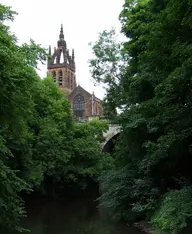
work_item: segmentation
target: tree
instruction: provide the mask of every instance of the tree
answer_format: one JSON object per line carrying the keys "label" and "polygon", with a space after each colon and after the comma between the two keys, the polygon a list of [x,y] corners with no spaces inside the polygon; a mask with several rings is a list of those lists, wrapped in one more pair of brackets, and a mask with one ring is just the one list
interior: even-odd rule
{"label": "tree", "polygon": [[101,148],[101,144],[104,140],[103,133],[108,129],[108,125],[106,121],[93,120],[87,123],[75,123],[74,127],[73,148],[73,155],[71,159],[69,170],[69,174],[73,181],[77,183],[80,187],[86,188],[91,180],[97,182],[99,175],[103,168],[106,164],[107,158],[108,156],[103,153]]}
{"label": "tree", "polygon": [[[45,178],[49,178],[53,184],[61,182],[62,178],[65,178],[67,172],[67,168],[72,154],[73,136],[73,125],[72,118],[69,101],[65,98],[63,94],[53,82],[51,76],[41,81],[41,82],[38,86],[38,89],[34,98],[35,102],[35,106],[36,112],[31,122],[31,127],[35,134],[35,138],[33,142],[33,162],[37,168],[42,169],[38,172],[43,176],[41,181],[39,181],[39,185],[43,185]],[[37,177],[39,177],[37,172]]]}
{"label": "tree", "polygon": [[122,104],[124,104],[124,96],[123,94],[124,90],[121,84],[121,78],[124,71],[124,58],[121,52],[122,47],[122,43],[118,40],[118,36],[113,28],[109,31],[106,30],[99,34],[99,37],[95,44],[92,46],[94,58],[89,60],[93,80],[97,83],[102,83],[106,85],[107,93],[103,103],[106,116],[116,116],[117,112],[116,107],[121,107]]}
{"label": "tree", "polygon": [[44,49],[31,40],[30,44],[17,45],[16,37],[9,32],[9,28],[4,23],[5,20],[13,20],[15,13],[7,7],[0,4],[0,113],[0,208],[0,227],[21,231],[23,230],[20,224],[20,220],[25,214],[25,205],[22,196],[34,191],[45,194],[48,196],[55,196],[57,191],[68,186],[70,184],[74,186],[78,183],[79,187],[84,188],[88,185],[89,181],[96,181],[99,173],[105,165],[107,161],[101,151],[100,143],[103,139],[102,134],[108,127],[106,121],[93,121],[89,123],[81,124],[75,124],[72,118],[70,103],[64,96],[50,76],[44,79],[40,79],[35,70],[39,61],[44,61],[47,55]]}
{"label": "tree", "polygon": [[[187,184],[191,185],[191,171],[189,166],[191,163],[191,126],[190,122],[191,114],[191,30],[190,22],[191,16],[191,4],[189,0],[181,1],[177,0],[151,1],[134,1],[126,0],[120,15],[123,33],[127,36],[127,40],[123,45],[122,52],[127,62],[118,85],[119,90],[124,90],[123,94],[125,102],[125,107],[123,112],[119,118],[119,122],[122,126],[123,131],[117,147],[116,156],[116,168],[111,172],[115,176],[106,177],[106,184],[108,191],[103,194],[102,198],[106,204],[112,204],[115,215],[123,214],[125,219],[128,219],[127,214],[132,210],[143,217],[143,215],[149,219],[153,216],[154,211],[156,208],[159,215],[166,210],[166,203],[160,202],[165,196],[170,197],[169,190],[179,190],[183,197],[184,205],[188,203],[188,192],[183,192],[183,186]],[[175,224],[171,227],[172,223],[168,222],[166,212],[163,217],[166,222],[166,229],[171,233],[178,233],[183,226],[183,220],[176,216]],[[157,214],[153,223],[159,229],[163,228],[162,218]],[[185,226],[191,215],[186,215],[182,213],[185,218]],[[102,65],[102,59],[98,56],[98,63]],[[118,106],[118,101],[114,98],[115,105]],[[112,85],[111,79],[107,84]],[[186,183],[180,183],[183,179]],[[116,193],[112,190],[116,188]],[[191,212],[189,207],[187,212]],[[178,201],[174,199],[173,203]],[[113,197],[109,195],[113,193]]]}
{"label": "tree", "polygon": [[[36,56],[30,59],[30,63],[23,54],[23,46],[19,47],[16,42],[17,42],[15,36],[9,33],[9,28],[3,24],[5,20],[13,20],[15,12],[12,11],[7,7],[0,4],[0,69],[0,113],[1,111],[0,120],[0,172],[0,212],[1,214],[0,225],[3,226],[16,229],[21,230],[19,223],[20,218],[24,215],[24,208],[22,200],[19,195],[20,192],[24,190],[30,190],[24,178],[18,170],[24,167],[23,162],[27,159],[30,154],[31,149],[28,144],[28,140],[32,137],[27,125],[27,121],[33,109],[33,105],[32,94],[39,79],[34,69],[31,65],[35,64],[39,51],[42,55],[42,50],[39,46],[34,44],[36,48]],[[25,44],[25,50],[28,47]],[[30,46],[28,48],[30,51]]]}

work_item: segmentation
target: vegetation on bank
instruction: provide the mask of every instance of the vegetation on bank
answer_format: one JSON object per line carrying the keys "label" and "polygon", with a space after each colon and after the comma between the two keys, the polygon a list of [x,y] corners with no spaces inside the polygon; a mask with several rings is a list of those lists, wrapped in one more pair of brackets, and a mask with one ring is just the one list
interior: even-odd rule
{"label": "vegetation on bank", "polygon": [[102,176],[104,192],[100,200],[109,207],[114,218],[132,222],[146,218],[161,233],[180,233],[192,219],[192,205],[191,200],[192,172],[191,168],[192,160],[192,126],[191,122],[192,116],[192,32],[191,28],[192,10],[191,0],[156,0],[152,1],[146,0],[125,0],[120,18],[125,39],[124,43],[119,43],[115,38],[114,30],[101,33],[97,41],[93,46],[94,57],[90,62],[93,78],[98,82],[103,82],[108,87],[105,102],[107,113],[113,117],[116,108],[120,108],[122,112],[116,120],[121,125],[123,130],[116,148],[115,157],[115,167]]}
{"label": "vegetation on bank", "polygon": [[[191,123],[192,109],[192,82],[191,78],[192,70],[192,33],[191,29],[192,5],[190,0],[126,0],[120,15],[123,32],[126,38],[124,43],[117,42],[114,30],[101,33],[99,39],[93,46],[95,57],[90,62],[93,78],[98,82],[104,82],[107,86],[107,93],[105,99],[105,113],[122,126],[122,132],[116,145],[116,150],[113,156],[113,161],[101,152],[99,143],[103,140],[101,132],[108,128],[106,122],[93,121],[89,123],[79,124],[73,122],[69,103],[50,78],[40,79],[35,70],[39,60],[44,61],[47,56],[44,50],[33,41],[18,47],[16,37],[9,32],[9,28],[4,24],[4,20],[13,20],[14,13],[8,8],[0,4],[0,174],[0,225],[21,231],[20,220],[25,214],[25,208],[21,196],[21,192],[30,193],[38,191],[48,195],[52,195],[69,184],[78,185],[82,188],[86,187],[89,180],[95,180],[101,176],[103,193],[100,199],[110,210],[112,216],[116,219],[131,222],[147,219],[158,232],[174,234],[180,233],[192,219],[192,174],[191,170],[192,156],[192,128]],[[121,113],[117,118],[116,113],[117,108],[121,109]],[[46,184],[48,180],[51,190],[47,191]]]}
{"label": "vegetation on bank", "polygon": [[104,160],[100,147],[100,143],[103,139],[102,132],[108,128],[107,122],[103,121],[92,121],[88,123],[80,124],[74,123],[72,117],[70,104],[63,94],[53,82],[51,77],[40,79],[35,70],[39,60],[44,61],[47,57],[45,50],[31,40],[30,44],[26,44],[18,46],[16,37],[9,32],[9,28],[3,22],[7,20],[12,20],[15,13],[8,8],[0,4],[0,226],[21,231],[20,220],[25,214],[25,205],[20,195],[25,193],[40,192],[49,196],[54,196],[57,191],[64,188],[68,185],[77,185],[83,189],[86,188],[89,180],[97,181],[98,175],[104,165],[109,163],[106,156]]}

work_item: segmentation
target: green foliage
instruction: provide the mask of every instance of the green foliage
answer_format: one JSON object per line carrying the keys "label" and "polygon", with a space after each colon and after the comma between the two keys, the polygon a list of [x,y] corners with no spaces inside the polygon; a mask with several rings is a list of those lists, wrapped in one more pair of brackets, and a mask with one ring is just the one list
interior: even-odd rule
{"label": "green foliage", "polygon": [[101,151],[101,142],[104,141],[103,134],[108,128],[108,125],[106,121],[93,120],[87,123],[75,124],[74,130],[73,153],[73,161],[71,169],[71,173],[73,173],[73,177],[77,179],[82,177],[82,183],[81,180],[76,181],[84,186],[86,186],[88,178],[92,178],[93,180],[97,181],[100,172],[105,164],[105,157],[109,157]]}
{"label": "green foliage", "polygon": [[21,230],[19,223],[20,219],[24,214],[24,205],[19,193],[25,190],[29,191],[29,188],[19,169],[23,168],[24,161],[24,157],[28,156],[31,150],[29,147],[28,140],[31,139],[31,134],[28,130],[27,121],[33,107],[33,102],[31,94],[34,86],[38,80],[36,73],[23,58],[19,46],[16,45],[16,38],[8,32],[8,28],[3,23],[4,20],[13,19],[14,12],[2,5],[0,5],[0,17],[1,21],[0,28],[0,104],[0,150],[0,198],[1,196],[0,209],[1,216],[0,225],[3,226],[16,229]]}
{"label": "green foliage", "polygon": [[37,68],[38,62],[39,61],[41,61],[43,64],[43,61],[46,61],[48,55],[45,51],[45,49],[40,46],[42,45],[37,45],[31,38],[30,43],[31,44],[24,44],[19,48],[21,53],[27,64],[33,67]]}
{"label": "green foliage", "polygon": [[192,191],[191,187],[187,187],[189,188],[184,188],[180,190],[173,190],[165,194],[155,213],[152,218],[151,222],[156,228],[161,230],[161,233],[180,233],[183,228],[187,226],[188,221],[191,219],[192,215],[192,203],[191,199],[192,195]]}
{"label": "green foliage", "polygon": [[109,170],[105,170],[102,174],[100,178],[100,181],[102,181],[102,194],[99,199],[102,205],[109,208],[110,213],[112,218],[119,220],[123,220],[131,222],[134,220],[135,214],[132,210],[130,203],[127,203],[127,200],[130,200],[132,195],[132,185],[132,181],[130,177],[132,175],[127,173],[127,168],[123,168],[117,169],[118,168],[114,168]]}
{"label": "green foliage", "polygon": [[24,207],[24,203],[20,197],[17,194],[23,190],[26,190],[28,187],[24,180],[20,179],[16,174],[16,171],[11,170],[10,168],[6,167],[2,161],[0,161],[0,196],[0,209],[1,213],[0,220],[0,224],[11,229],[17,229],[15,230],[20,231],[24,230],[20,227],[20,218],[24,217],[25,215]]}
{"label": "green foliage", "polygon": [[93,121],[89,123],[81,124],[73,123],[70,104],[63,94],[53,82],[51,77],[40,79],[35,70],[39,61],[43,62],[46,58],[46,53],[43,48],[32,40],[29,45],[26,43],[18,47],[16,37],[9,32],[9,28],[4,25],[4,20],[12,20],[15,13],[8,8],[0,4],[0,95],[0,204],[0,227],[22,231],[20,224],[20,220],[25,214],[25,207],[21,195],[34,191],[47,193],[48,197],[54,195],[55,191],[69,184],[77,183],[83,188],[87,186],[88,181],[93,180],[97,180],[99,172],[105,163],[100,144],[103,140],[103,132],[109,127],[105,121]]}
{"label": "green foliage", "polygon": [[6,20],[12,20],[14,19],[14,15],[17,13],[13,11],[10,9],[10,7],[5,6],[1,4],[0,7],[0,22],[2,23]]}
{"label": "green foliage", "polygon": [[93,59],[89,60],[89,64],[91,69],[92,76],[95,82],[107,84],[106,88],[107,92],[106,97],[103,104],[105,107],[105,116],[111,117],[116,115],[116,105],[118,101],[118,107],[122,104],[124,97],[122,94],[122,86],[118,84],[120,84],[124,66],[122,53],[121,52],[121,46],[122,48],[121,42],[117,41],[118,36],[113,28],[109,31],[106,30],[99,34],[99,38],[96,43],[92,46],[94,57]]}
{"label": "green foliage", "polygon": [[[170,233],[178,233],[191,218],[191,209],[187,210],[183,218],[170,212],[168,200],[172,197],[178,209],[188,205],[190,187],[185,190],[179,182],[182,177],[189,181],[191,187],[191,141],[192,137],[191,120],[191,99],[191,81],[192,63],[191,50],[192,46],[191,35],[191,1],[187,0],[141,1],[126,0],[119,18],[122,24],[122,31],[127,37],[121,48],[123,69],[120,65],[115,68],[121,74],[120,79],[116,85],[115,90],[121,90],[120,95],[114,97],[108,92],[106,100],[112,109],[122,106],[122,112],[118,119],[123,131],[116,147],[115,164],[110,177],[106,174],[103,178],[104,184],[107,188],[102,196],[104,203],[111,207],[114,215],[129,219],[128,215],[131,209],[142,217],[151,218],[157,209],[157,213],[152,223],[157,227]],[[101,66],[107,69],[106,75],[112,71],[108,65],[109,60],[114,58],[106,49],[111,46],[105,43],[108,39],[104,34],[99,48],[103,51],[95,55],[97,63],[93,64],[93,73],[97,68],[99,72]],[[112,79],[103,79],[102,81],[110,87],[114,87]],[[181,193],[183,197],[183,204],[174,197]],[[163,202],[158,209],[157,205],[163,199]],[[94,45],[98,48],[98,42]],[[111,47],[116,43],[112,42]]]}
{"label": "green foliage", "polygon": [[72,128],[72,118],[70,112],[70,107],[69,103],[50,78],[45,78],[47,79],[42,80],[38,87],[38,89],[35,98],[35,115],[31,122],[31,128],[34,130],[35,138],[33,142],[33,159],[35,163],[39,169],[43,170],[43,174],[48,176],[52,176],[55,181],[59,180],[63,171],[71,156],[72,140],[73,135]]}

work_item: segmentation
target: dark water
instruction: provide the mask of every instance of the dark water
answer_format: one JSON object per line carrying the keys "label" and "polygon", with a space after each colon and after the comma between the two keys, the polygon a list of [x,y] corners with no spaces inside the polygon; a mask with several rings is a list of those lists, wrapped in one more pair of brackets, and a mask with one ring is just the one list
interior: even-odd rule
{"label": "dark water", "polygon": [[[32,234],[140,234],[144,232],[142,232],[136,229],[127,227],[126,226],[116,225],[107,219],[106,211],[102,208],[98,209],[96,204],[93,199],[79,199],[81,200],[68,201],[64,200],[56,201],[35,200],[28,207],[27,213],[27,217],[24,222],[24,226],[30,229]],[[14,232],[10,234],[15,234]]]}

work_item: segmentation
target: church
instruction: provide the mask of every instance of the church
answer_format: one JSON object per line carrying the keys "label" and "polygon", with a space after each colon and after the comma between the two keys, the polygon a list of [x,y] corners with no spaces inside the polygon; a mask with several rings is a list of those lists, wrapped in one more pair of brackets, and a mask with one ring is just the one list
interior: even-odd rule
{"label": "church", "polygon": [[49,48],[49,55],[47,64],[47,68],[48,72],[52,77],[54,82],[56,82],[60,90],[62,90],[64,94],[68,99],[70,101],[73,115],[76,120],[89,120],[93,118],[99,118],[103,116],[103,109],[101,100],[94,95],[94,93],[90,93],[84,89],[79,85],[77,86],[76,80],[76,76],[75,72],[76,72],[75,60],[74,49],[72,51],[71,56],[66,43],[64,39],[63,26],[61,25],[60,33],[58,43],[57,41],[57,46],[52,53],[50,45]]}

